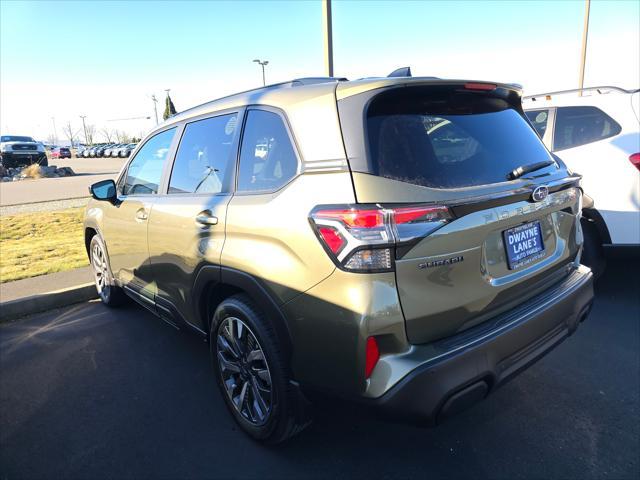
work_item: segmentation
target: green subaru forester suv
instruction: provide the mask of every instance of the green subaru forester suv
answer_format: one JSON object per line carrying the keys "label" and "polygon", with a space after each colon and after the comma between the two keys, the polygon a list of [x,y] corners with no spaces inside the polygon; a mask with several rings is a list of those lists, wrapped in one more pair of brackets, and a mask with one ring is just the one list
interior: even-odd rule
{"label": "green subaru forester suv", "polygon": [[506,84],[414,77],[349,80],[330,78],[299,79],[222,98],[175,115],[152,131],[138,146],[116,180],[94,183],[85,219],[85,240],[101,301],[111,307],[130,297],[170,324],[192,330],[209,342],[215,377],[231,414],[247,434],[266,443],[281,442],[309,424],[309,400],[318,392],[340,396],[417,423],[433,424],[481,399],[569,336],[589,313],[593,301],[592,272],[580,263],[582,243],[580,179],[548,152],[522,112],[520,87]]}

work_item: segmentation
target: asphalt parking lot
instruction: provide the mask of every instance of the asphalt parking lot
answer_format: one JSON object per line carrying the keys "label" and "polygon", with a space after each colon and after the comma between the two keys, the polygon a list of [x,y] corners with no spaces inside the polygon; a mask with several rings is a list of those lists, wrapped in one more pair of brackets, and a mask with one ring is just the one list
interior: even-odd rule
{"label": "asphalt parking lot", "polygon": [[4,207],[41,202],[49,202],[74,198],[88,197],[88,185],[106,179],[115,178],[123,165],[128,160],[124,158],[101,158],[75,159],[53,159],[49,161],[49,165],[55,165],[59,167],[67,166],[73,169],[76,175],[71,177],[32,179],[16,182],[0,183],[0,207]]}
{"label": "asphalt parking lot", "polygon": [[207,346],[192,335],[175,330],[136,306],[111,311],[93,302],[0,325],[0,478],[329,478],[464,478],[638,478],[640,474],[640,285],[637,261],[632,265],[621,261],[611,265],[599,284],[593,314],[576,333],[554,351],[478,405],[434,429],[388,423],[361,413],[357,406],[341,404],[318,407],[314,425],[285,445],[265,449],[247,438],[235,427],[211,378]]}

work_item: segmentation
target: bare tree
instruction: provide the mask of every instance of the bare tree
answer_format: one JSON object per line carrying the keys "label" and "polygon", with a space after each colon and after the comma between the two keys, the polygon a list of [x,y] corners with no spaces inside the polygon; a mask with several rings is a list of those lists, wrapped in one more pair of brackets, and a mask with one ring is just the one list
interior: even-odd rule
{"label": "bare tree", "polygon": [[65,136],[69,139],[71,145],[74,145],[76,140],[75,133],[72,126],[70,121],[67,121],[63,126],[63,132]]}
{"label": "bare tree", "polygon": [[89,124],[91,125],[86,125],[86,129],[87,143],[92,144],[93,144],[94,136],[96,132],[96,129],[95,125]]}
{"label": "bare tree", "polygon": [[117,139],[118,144],[119,143],[130,143],[130,135],[124,131],[116,130],[115,134]]}
{"label": "bare tree", "polygon": [[55,145],[57,141],[55,134],[49,134],[46,140],[48,144],[53,145]]}
{"label": "bare tree", "polygon": [[107,143],[112,143],[114,134],[113,131],[107,128],[103,128],[101,131],[102,136],[104,137]]}

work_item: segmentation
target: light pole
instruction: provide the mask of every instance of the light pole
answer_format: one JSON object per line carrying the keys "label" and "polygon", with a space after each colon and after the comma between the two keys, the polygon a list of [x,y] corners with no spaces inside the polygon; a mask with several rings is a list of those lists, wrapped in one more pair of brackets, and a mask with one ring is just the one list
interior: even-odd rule
{"label": "light pole", "polygon": [[265,75],[265,66],[270,62],[266,60],[264,61],[259,60],[261,59],[254,59],[253,62],[258,63],[262,68],[262,72],[263,86],[267,85],[266,84]]}
{"label": "light pole", "polygon": [[56,145],[58,143],[57,132],[55,121],[55,117],[51,117],[53,125],[54,133],[54,137]]}
{"label": "light pole", "polygon": [[157,99],[154,93],[151,97],[151,98],[154,103],[154,109],[156,125],[158,125],[158,121],[157,104],[158,100]]}
{"label": "light pole", "polygon": [[[586,59],[587,47],[588,31],[590,8],[590,0],[585,0],[585,12],[582,42],[581,57],[579,79],[579,88],[582,89],[584,86],[584,78]],[[578,95],[582,96],[582,91],[581,89]]]}
{"label": "light pole", "polygon": [[325,71],[328,77],[333,77],[334,73],[333,64],[333,52],[332,29],[332,21],[331,0],[322,0],[323,10],[323,17],[324,57]]}
{"label": "light pole", "polygon": [[85,121],[86,115],[81,115],[80,118],[82,119],[84,132],[85,136],[85,141],[88,145],[87,131]]}

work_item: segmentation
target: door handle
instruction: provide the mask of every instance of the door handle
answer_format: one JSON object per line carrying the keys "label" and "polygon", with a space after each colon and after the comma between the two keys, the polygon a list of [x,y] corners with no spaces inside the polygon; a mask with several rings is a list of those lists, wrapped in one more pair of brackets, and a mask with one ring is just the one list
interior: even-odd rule
{"label": "door handle", "polygon": [[212,214],[210,210],[204,210],[197,215],[195,219],[197,223],[203,226],[210,226],[218,224],[218,218]]}
{"label": "door handle", "polygon": [[140,209],[136,211],[136,220],[141,221],[145,221],[148,219],[148,215],[147,211],[143,208],[140,208]]}

